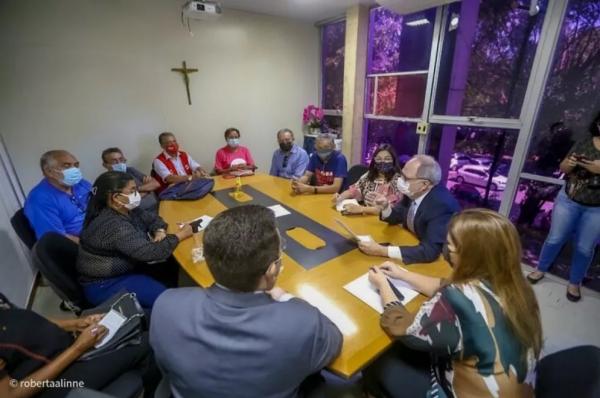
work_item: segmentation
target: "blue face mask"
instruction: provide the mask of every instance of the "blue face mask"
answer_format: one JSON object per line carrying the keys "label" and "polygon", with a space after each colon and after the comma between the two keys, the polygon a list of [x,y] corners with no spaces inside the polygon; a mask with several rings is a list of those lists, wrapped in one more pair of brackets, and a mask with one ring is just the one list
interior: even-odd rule
{"label": "blue face mask", "polygon": [[328,159],[331,155],[334,152],[331,150],[320,150],[316,152],[318,153],[317,154],[322,161],[324,161]]}
{"label": "blue face mask", "polygon": [[231,139],[227,139],[228,146],[234,148],[238,146],[239,146],[239,138],[229,138]]}
{"label": "blue face mask", "polygon": [[125,163],[116,163],[118,164],[114,164],[111,166],[113,171],[121,172],[125,173],[127,169],[127,164]]}
{"label": "blue face mask", "polygon": [[62,183],[68,186],[73,186],[79,183],[82,179],[82,174],[79,168],[77,167],[73,167],[66,169],[62,170],[63,176]]}

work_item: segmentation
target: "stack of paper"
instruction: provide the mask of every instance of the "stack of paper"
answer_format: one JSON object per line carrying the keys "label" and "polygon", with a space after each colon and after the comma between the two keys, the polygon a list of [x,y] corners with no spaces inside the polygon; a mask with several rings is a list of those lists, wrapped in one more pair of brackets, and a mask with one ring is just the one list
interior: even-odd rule
{"label": "stack of paper", "polygon": [[[373,285],[369,282],[367,273],[344,286],[346,290],[367,304],[378,312],[383,314],[383,307],[381,301],[380,295]],[[401,304],[405,305],[418,295],[418,292],[413,289],[408,283],[396,279],[388,278],[389,280],[398,290],[404,297]]]}

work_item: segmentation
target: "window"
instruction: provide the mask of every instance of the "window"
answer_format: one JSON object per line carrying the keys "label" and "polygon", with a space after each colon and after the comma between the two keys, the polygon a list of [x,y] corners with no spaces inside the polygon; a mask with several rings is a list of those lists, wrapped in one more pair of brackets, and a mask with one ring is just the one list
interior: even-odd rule
{"label": "window", "polygon": [[344,68],[345,32],[345,20],[324,25],[321,30],[322,50],[322,83],[321,104],[323,109],[341,111],[343,108],[343,90]]}
{"label": "window", "polygon": [[528,15],[529,1],[485,0],[487,1],[464,1],[451,4],[448,10],[448,16],[444,30],[444,44],[442,49],[434,111],[436,115],[474,116],[496,118],[518,118],[520,113],[544,17],[545,1],[540,1],[540,12],[534,16]]}
{"label": "window", "polygon": [[587,129],[593,118],[600,109],[599,93],[600,89],[600,2],[587,0],[573,0],[569,3],[552,65],[552,71],[547,83],[532,138],[524,169],[525,172],[544,176],[555,177],[560,176],[559,165],[575,141],[588,134]]}
{"label": "window", "polygon": [[365,122],[366,139],[363,146],[363,164],[369,164],[375,151],[380,144],[390,144],[395,150],[397,157],[401,163],[405,162],[418,152],[418,136],[416,133],[416,123],[410,122],[402,122],[387,120],[366,119]]}
{"label": "window", "polygon": [[366,113],[372,118],[379,116],[387,117],[420,119],[422,117],[428,76],[429,62],[436,13],[435,9],[404,16],[397,14],[390,10],[381,7],[370,10],[370,19],[368,45],[368,57],[366,91]]}
{"label": "window", "polygon": [[498,210],[507,182],[507,177],[516,143],[518,131],[505,129],[440,125],[432,125],[427,153],[439,160],[443,172],[444,180],[448,189],[453,193],[463,208],[476,207],[485,207]]}
{"label": "window", "polygon": [[[521,179],[510,212],[510,217],[519,231],[523,248],[523,262],[533,266],[537,265],[541,249],[550,229],[554,198],[562,187],[560,177],[559,164],[566,155],[573,143],[587,135],[589,124],[600,108],[598,92],[600,91],[600,2],[592,0],[571,0],[568,4],[557,45],[552,61],[550,74],[543,94],[542,101],[530,142]],[[569,241],[559,255],[550,271],[563,278],[568,279],[572,249]],[[596,256],[584,280],[584,285],[600,292],[600,251],[597,246]]]}
{"label": "window", "polygon": [[385,8],[379,7],[370,10],[367,64],[365,117],[363,147],[363,163],[368,164],[376,147],[383,143],[391,144],[395,149],[402,163],[418,152],[419,137],[416,133],[416,120],[421,119],[424,111],[425,97],[428,78],[430,54],[432,46],[434,24],[436,19],[436,8],[417,13],[403,16]]}

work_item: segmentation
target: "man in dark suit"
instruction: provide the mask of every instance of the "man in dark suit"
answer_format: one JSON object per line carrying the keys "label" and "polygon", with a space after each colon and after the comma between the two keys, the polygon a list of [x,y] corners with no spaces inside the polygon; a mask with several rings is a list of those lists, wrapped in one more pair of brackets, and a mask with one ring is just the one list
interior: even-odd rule
{"label": "man in dark suit", "polygon": [[204,253],[208,267],[217,283],[206,289],[197,287],[168,290],[157,299],[153,308],[150,331],[150,340],[158,363],[170,382],[171,389],[175,397],[295,397],[302,393],[308,393],[306,381],[337,357],[342,347],[342,335],[336,326],[316,308],[274,286],[282,268],[280,242],[273,211],[261,206],[249,205],[229,209],[214,218],[204,232]]}
{"label": "man in dark suit", "polygon": [[398,180],[398,189],[404,196],[403,200],[392,209],[383,195],[376,195],[375,204],[381,208],[380,219],[392,225],[401,224],[417,236],[421,243],[416,246],[384,246],[372,241],[359,243],[359,249],[366,254],[393,258],[401,261],[405,264],[433,262],[438,258],[446,241],[447,229],[448,224],[453,214],[459,211],[459,204],[446,187],[439,185],[441,178],[441,170],[439,164],[432,157],[425,155],[416,155],[406,163]]}

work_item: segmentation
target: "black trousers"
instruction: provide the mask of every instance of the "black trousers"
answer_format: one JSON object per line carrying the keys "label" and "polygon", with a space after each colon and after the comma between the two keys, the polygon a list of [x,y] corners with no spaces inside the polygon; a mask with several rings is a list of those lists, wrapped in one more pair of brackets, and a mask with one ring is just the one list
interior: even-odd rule
{"label": "black trousers", "polygon": [[[148,335],[144,334],[141,345],[128,346],[87,361],[76,361],[63,371],[55,380],[82,381],[86,389],[101,390],[124,373],[134,370],[142,375],[146,398],[152,396],[162,376],[155,363],[151,348],[148,342]],[[64,388],[47,388],[38,397],[49,398],[58,398],[66,396],[70,389]]]}
{"label": "black trousers", "polygon": [[363,372],[363,385],[366,392],[376,397],[388,397],[392,398],[407,397],[416,398],[425,397],[431,386],[431,361],[429,353],[409,349],[400,343],[396,342],[392,347]]}

